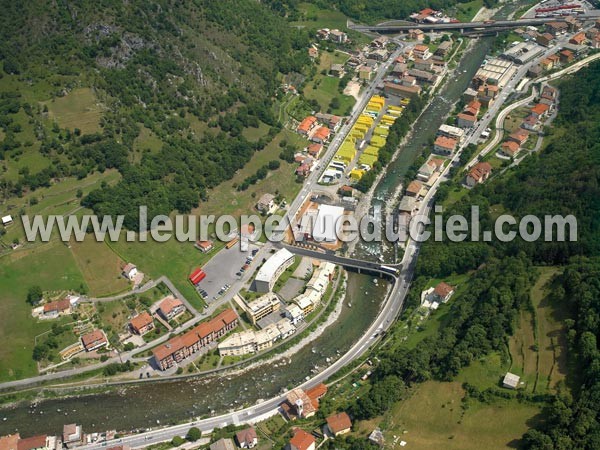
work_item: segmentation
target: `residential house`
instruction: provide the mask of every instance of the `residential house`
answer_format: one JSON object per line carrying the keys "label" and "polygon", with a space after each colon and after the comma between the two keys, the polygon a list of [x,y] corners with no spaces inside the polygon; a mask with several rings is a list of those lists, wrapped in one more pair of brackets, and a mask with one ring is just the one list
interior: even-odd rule
{"label": "residential house", "polygon": [[329,138],[330,134],[330,132],[329,128],[323,126],[319,126],[321,127],[317,128],[313,135],[311,136],[310,140],[321,144],[325,143]]}
{"label": "residential house", "polygon": [[289,442],[290,450],[315,450],[315,440],[313,436],[302,429],[296,428],[292,437]]}
{"label": "residential house", "polygon": [[411,181],[406,189],[406,195],[412,197],[418,197],[418,196],[421,191],[423,187],[423,183],[420,182],[420,181],[415,180]]}
{"label": "residential house", "polygon": [[574,54],[571,50],[563,50],[559,52],[559,55],[561,64],[567,64],[571,63],[574,59],[575,55]]}
{"label": "residential house", "polygon": [[309,418],[315,415],[317,410],[311,400],[303,389],[299,388],[295,388],[287,393],[285,401],[281,405],[283,411],[288,419],[303,418]]}
{"label": "residential house", "polygon": [[518,153],[520,149],[520,145],[517,143],[513,141],[506,141],[502,143],[501,148],[501,152],[505,155],[509,157],[513,157]]}
{"label": "residential house", "polygon": [[444,303],[448,302],[451,297],[454,293],[454,288],[450,285],[442,281],[442,282],[438,283],[434,289],[431,295],[431,300],[440,303]]}
{"label": "residential house", "polygon": [[570,32],[576,32],[582,29],[582,23],[572,16],[570,16],[566,18],[564,22],[567,24],[569,33]]}
{"label": "residential house", "polygon": [[435,172],[440,170],[443,165],[443,160],[434,158],[431,158],[422,165],[418,170],[417,177],[419,180],[427,182]]}
{"label": "residential house", "polygon": [[249,449],[253,448],[257,445],[258,441],[257,434],[253,427],[248,427],[236,433],[236,440],[240,448]]}
{"label": "residential house", "polygon": [[432,73],[423,70],[415,69],[409,69],[407,74],[416,78],[418,82],[422,83],[433,84],[438,80],[438,76]]}
{"label": "residential house", "polygon": [[104,331],[100,329],[97,329],[85,334],[81,337],[81,341],[85,350],[89,352],[96,350],[100,348],[108,346],[108,341]]}
{"label": "residential house", "polygon": [[17,450],[18,444],[19,439],[20,441],[20,434],[18,433],[14,433],[16,434],[11,434],[3,436],[0,436],[0,450]]}
{"label": "residential house", "polygon": [[332,130],[335,131],[338,129],[341,122],[341,117],[332,114],[324,113],[318,113],[315,115],[318,121],[324,124]]}
{"label": "residential house", "polygon": [[439,128],[437,133],[439,136],[443,136],[455,139],[460,142],[463,140],[464,134],[464,130],[460,128],[445,124],[441,124]]}
{"label": "residential house", "polygon": [[415,86],[416,84],[416,78],[409,75],[405,75],[400,79],[400,83],[404,86]]}
{"label": "residential house", "polygon": [[[554,61],[548,58],[543,58],[545,59],[542,59],[539,65],[540,68],[546,71],[547,71],[551,70],[554,66]],[[539,74],[535,76],[537,76],[540,74],[538,73]]]}
{"label": "residential house", "polygon": [[369,81],[371,80],[373,73],[373,69],[370,67],[366,65],[360,65],[357,70],[359,78],[359,79]]}
{"label": "residential house", "polygon": [[547,32],[542,34],[538,34],[536,37],[536,42],[541,45],[543,46],[548,47],[552,44],[554,40],[554,36]]}
{"label": "residential house", "polygon": [[463,113],[459,113],[457,116],[457,125],[462,128],[470,128],[474,127],[477,119],[475,116]]}
{"label": "residential house", "polygon": [[486,162],[479,162],[472,167],[469,172],[466,178],[466,184],[471,187],[484,182],[488,179],[492,172],[492,168],[490,164]]}
{"label": "residential house", "polygon": [[13,224],[13,219],[11,215],[6,215],[1,218],[2,225],[5,227],[7,227]]}
{"label": "residential house", "polygon": [[387,82],[384,85],[384,92],[389,95],[397,96],[403,98],[413,98],[418,97],[421,91],[421,87],[419,85],[411,86],[406,86],[399,84]]}
{"label": "residential house", "polygon": [[260,197],[258,203],[257,201],[256,208],[261,212],[269,213],[274,207],[275,205],[275,196],[269,193],[265,193]]}
{"label": "residential house", "polygon": [[568,24],[563,22],[557,22],[556,21],[552,22],[546,23],[546,30],[550,33],[555,36],[559,34],[564,33],[568,30]]}
{"label": "residential house", "polygon": [[434,152],[445,155],[451,155],[457,147],[458,142],[456,139],[443,136],[438,136],[434,143]]}
{"label": "residential house", "polygon": [[199,240],[195,242],[195,247],[203,253],[207,253],[213,249],[213,242],[210,240]]}
{"label": "residential house", "polygon": [[345,434],[349,433],[351,431],[352,423],[350,418],[346,412],[342,412],[337,414],[327,417],[326,422],[327,422],[325,431],[328,432],[335,437]]}
{"label": "residential house", "polygon": [[155,328],[153,320],[151,316],[148,312],[144,311],[131,319],[129,323],[131,331],[141,336],[142,336]]}
{"label": "residential house", "polygon": [[520,377],[517,375],[507,372],[503,380],[503,387],[511,389],[516,389],[518,386],[520,381]]}
{"label": "residential house", "polygon": [[451,40],[441,42],[435,52],[435,55],[445,57],[451,49],[453,44]]}
{"label": "residential house", "polygon": [[399,213],[405,213],[411,216],[413,216],[417,210],[417,203],[416,198],[404,195],[401,200],[398,206]]}
{"label": "residential house", "polygon": [[302,122],[298,125],[297,130],[298,133],[303,135],[308,136],[317,125],[317,121],[316,117],[312,116],[307,116],[306,118],[302,120]]}
{"label": "residential house", "polygon": [[539,127],[539,123],[538,118],[531,114],[530,115],[526,117],[523,121],[520,126],[524,129],[530,131],[536,131]]}
{"label": "residential house", "polygon": [[572,36],[570,40],[569,41],[570,44],[577,45],[583,45],[586,43],[587,39],[584,33],[580,32]]}
{"label": "residential house", "polygon": [[344,68],[343,64],[339,64],[335,63],[331,65],[330,70],[330,74],[337,77],[342,77],[344,73]]}
{"label": "residential house", "polygon": [[317,143],[312,143],[307,147],[307,151],[310,156],[314,158],[318,158],[323,148],[323,144]]}
{"label": "residential house", "polygon": [[543,70],[547,70],[549,69],[544,69],[542,65],[541,64],[537,64],[530,67],[527,72],[527,76],[532,78],[536,78],[540,76],[541,75]]}
{"label": "residential house", "polygon": [[408,67],[406,63],[396,63],[393,67],[391,73],[392,76],[400,78],[400,77],[404,76],[408,69]]}
{"label": "residential house", "polygon": [[312,46],[308,48],[308,54],[311,59],[315,59],[318,58],[318,51],[316,47]]}
{"label": "residential house", "polygon": [[167,321],[171,320],[186,310],[185,306],[182,301],[172,296],[168,296],[160,302],[157,312]]}
{"label": "residential house", "polygon": [[376,428],[368,435],[368,440],[374,444],[380,446],[378,447],[383,447],[385,444],[385,439],[383,434],[380,428]]}
{"label": "residential house", "polygon": [[418,44],[414,46],[413,53],[415,57],[415,58],[419,58],[424,60],[429,59],[432,55],[430,51],[428,46],[424,44]]}
{"label": "residential house", "polygon": [[348,41],[348,39],[347,34],[339,30],[335,29],[334,29],[329,32],[329,37],[328,35],[329,40],[330,40],[337,43],[344,43]]}
{"label": "residential house", "polygon": [[388,59],[389,54],[387,50],[383,48],[379,48],[370,52],[369,51],[368,58],[378,61],[384,61]]}
{"label": "residential house", "polygon": [[46,435],[38,435],[32,437],[20,439],[17,444],[17,450],[50,450],[50,437]]}
{"label": "residential house", "polygon": [[416,40],[420,42],[424,40],[425,35],[423,31],[419,29],[410,29],[408,32],[408,39],[411,40]]}
{"label": "residential house", "polygon": [[557,90],[554,88],[550,86],[546,85],[542,90],[541,96],[540,103],[553,104],[556,100],[557,94]]}
{"label": "residential house", "polygon": [[433,66],[433,61],[429,59],[415,58],[414,63],[414,68],[418,70],[425,70],[429,71],[432,70]]}
{"label": "residential house", "polygon": [[233,439],[225,438],[221,438],[215,442],[210,445],[210,450],[235,450],[235,446],[232,440]]}
{"label": "residential house", "polygon": [[512,133],[508,136],[507,140],[516,142],[520,145],[523,145],[527,140],[529,136],[528,132],[524,130],[516,130],[516,131]]}
{"label": "residential house", "polygon": [[306,395],[310,398],[314,408],[318,409],[320,400],[324,397],[328,390],[327,385],[321,383],[311,388],[306,391]]}
{"label": "residential house", "polygon": [[328,39],[329,37],[330,30],[327,28],[322,28],[324,29],[319,29],[317,32],[316,37],[320,39]]}
{"label": "residential house", "polygon": [[123,268],[122,273],[124,277],[131,281],[133,281],[137,275],[138,273],[137,267],[133,264],[131,263],[127,263]]}
{"label": "residential house", "polygon": [[296,304],[291,304],[286,307],[285,312],[285,317],[289,319],[292,324],[295,325],[297,324],[304,319],[304,314],[301,308]]}
{"label": "residential house", "polygon": [[539,119],[540,119],[546,116],[550,108],[548,104],[538,103],[530,110],[532,115]]}
{"label": "residential house", "polygon": [[63,426],[63,430],[62,439],[63,445],[69,448],[75,447],[83,442],[83,434],[81,425],[73,424],[68,424]]}
{"label": "residential house", "polygon": [[72,311],[72,304],[70,298],[66,298],[61,300],[57,301],[50,302],[43,305],[43,318],[56,318],[63,315],[69,315]]}

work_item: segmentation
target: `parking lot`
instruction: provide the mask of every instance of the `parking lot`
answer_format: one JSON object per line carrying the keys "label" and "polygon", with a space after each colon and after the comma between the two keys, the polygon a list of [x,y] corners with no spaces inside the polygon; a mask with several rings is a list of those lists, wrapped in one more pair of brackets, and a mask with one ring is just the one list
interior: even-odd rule
{"label": "parking lot", "polygon": [[[224,248],[218,253],[205,265],[202,268],[207,275],[196,287],[207,303],[213,302],[223,295],[228,290],[223,288],[234,284],[240,277],[238,274],[242,268],[246,264],[247,258],[251,256],[253,251],[258,251],[259,247],[251,243],[248,247],[248,251],[241,251],[239,243],[228,249]],[[253,266],[260,263],[257,261],[253,261],[249,264]]]}

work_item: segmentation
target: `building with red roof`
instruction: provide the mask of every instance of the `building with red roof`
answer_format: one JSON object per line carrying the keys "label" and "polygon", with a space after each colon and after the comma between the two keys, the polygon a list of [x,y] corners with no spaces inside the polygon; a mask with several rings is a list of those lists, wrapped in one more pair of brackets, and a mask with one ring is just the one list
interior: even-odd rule
{"label": "building with red roof", "polygon": [[326,429],[329,433],[335,437],[345,434],[351,431],[352,423],[350,418],[346,412],[343,412],[327,417],[326,422],[327,422]]}
{"label": "building with red roof", "polygon": [[492,168],[490,164],[486,162],[479,162],[471,168],[467,176],[466,181],[467,185],[471,187],[484,182],[488,179],[492,172]]}
{"label": "building with red roof", "polygon": [[[175,317],[184,312],[186,308],[182,301],[172,296],[168,296],[160,302],[157,312],[167,321],[171,320]],[[198,278],[196,274],[194,279]],[[193,281],[190,276],[190,281],[194,282]]]}
{"label": "building with red roof", "polygon": [[131,319],[129,324],[132,331],[136,334],[142,336],[155,328],[153,320],[151,316],[148,312],[145,311],[140,314],[136,316]]}
{"label": "building with red roof", "polygon": [[81,341],[86,351],[90,352],[98,349],[102,347],[106,347],[108,345],[108,341],[106,336],[102,329],[98,329],[86,334],[81,337]]}
{"label": "building with red roof", "polygon": [[296,428],[294,431],[294,436],[290,439],[289,444],[291,450],[315,450],[315,440],[313,436],[302,429]]}
{"label": "building with red roof", "polygon": [[307,116],[298,126],[296,131],[300,134],[308,136],[312,131],[317,124],[317,118],[313,116]]}

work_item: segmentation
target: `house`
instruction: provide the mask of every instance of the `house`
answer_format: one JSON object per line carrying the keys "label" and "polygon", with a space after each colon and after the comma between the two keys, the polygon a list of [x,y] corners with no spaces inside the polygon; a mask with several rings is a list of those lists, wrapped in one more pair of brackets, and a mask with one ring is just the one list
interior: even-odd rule
{"label": "house", "polygon": [[529,136],[528,132],[524,130],[518,130],[509,135],[507,139],[508,141],[512,141],[518,143],[516,144],[522,145],[526,142]]}
{"label": "house", "polygon": [[343,412],[327,417],[326,421],[327,423],[326,427],[327,431],[335,437],[345,434],[351,431],[352,423],[350,418],[346,412]]}
{"label": "house", "polygon": [[471,100],[464,109],[463,112],[466,114],[472,115],[476,117],[478,116],[481,108],[481,103],[476,100]]}
{"label": "house", "polygon": [[471,187],[484,182],[488,179],[492,172],[492,168],[490,164],[486,162],[479,162],[472,167],[467,176],[466,180],[466,184]]}
{"label": "house", "polygon": [[255,447],[258,441],[257,434],[253,427],[249,427],[236,433],[236,440],[240,448],[250,449]]}
{"label": "house", "polygon": [[10,434],[5,436],[0,436],[0,450],[17,450],[18,444],[19,439],[20,441],[20,436],[19,432],[14,434]]}
{"label": "house", "polygon": [[310,156],[314,158],[318,158],[323,148],[323,144],[317,143],[312,143],[314,144],[310,144],[307,148],[307,151]]}
{"label": "house", "polygon": [[570,16],[563,21],[567,24],[569,32],[576,32],[580,30],[581,30],[582,26],[581,22],[579,22],[575,17],[571,16]]}
{"label": "house", "polygon": [[433,67],[433,61],[428,59],[416,58],[415,57],[414,64],[414,68],[418,70],[420,70],[431,71]]}
{"label": "house", "polygon": [[423,184],[419,181],[414,180],[412,181],[411,181],[406,189],[406,195],[412,197],[417,197],[423,187]]}
{"label": "house", "polygon": [[574,59],[574,54],[572,51],[568,50],[563,50],[559,52],[559,55],[561,64],[566,64],[571,63]]}
{"label": "house", "polygon": [[2,221],[2,225],[6,227],[12,225],[13,223],[13,219],[11,215],[5,215],[7,216],[3,216],[1,220]]}
{"label": "house", "polygon": [[408,75],[412,76],[416,78],[418,82],[423,83],[433,84],[438,80],[438,76],[432,73],[423,70],[415,69],[408,70]]}
{"label": "house", "polygon": [[308,136],[315,126],[317,126],[317,118],[313,116],[307,116],[306,118],[302,120],[302,122],[298,125],[297,130],[298,133],[303,135]]}
{"label": "house", "polygon": [[313,46],[312,46],[308,48],[308,54],[311,59],[316,59],[318,56],[318,49]]}
{"label": "house", "polygon": [[434,143],[434,152],[436,152],[445,155],[451,155],[454,151],[458,143],[456,139],[443,136],[438,136]]}
{"label": "house", "polygon": [[131,319],[129,323],[131,331],[141,336],[142,336],[155,328],[154,323],[152,318],[148,312],[144,311]]}
{"label": "house", "polygon": [[547,32],[542,34],[538,34],[535,39],[537,43],[543,46],[548,47],[551,45],[554,40],[554,36]]}
{"label": "house", "polygon": [[587,40],[587,39],[584,33],[581,32],[574,35],[573,35],[569,41],[570,44],[577,45],[584,45]]}
{"label": "house", "polygon": [[198,249],[203,253],[207,253],[213,249],[213,242],[209,240],[199,240],[195,242],[195,247]]}
{"label": "house", "polygon": [[63,445],[69,448],[76,446],[82,443],[83,439],[83,434],[81,425],[73,424],[68,424],[63,426],[63,430],[62,439]]}
{"label": "house", "polygon": [[389,95],[397,96],[403,98],[413,98],[418,96],[421,92],[421,88],[419,85],[411,86],[406,86],[399,84],[387,82],[384,85],[384,92]]}
{"label": "house", "polygon": [[520,377],[517,375],[507,372],[503,380],[503,387],[511,389],[516,389],[518,386],[520,381]]}
{"label": "house", "polygon": [[445,57],[451,49],[453,44],[452,41],[448,40],[448,41],[441,42],[435,52],[435,55],[442,56],[440,57]]}
{"label": "house", "polygon": [[557,95],[557,91],[555,88],[546,85],[543,89],[541,95],[541,103],[545,100],[550,102],[550,104],[554,103],[556,99]]}
{"label": "house", "polygon": [[343,76],[344,72],[344,65],[335,63],[331,65],[330,70],[330,74],[334,76],[339,77]]}
{"label": "house", "polygon": [[444,282],[440,282],[434,289],[433,293],[431,295],[432,300],[436,301],[439,303],[446,303],[451,297],[455,293],[454,288],[450,285]]}
{"label": "house", "polygon": [[378,446],[383,447],[385,443],[385,439],[383,434],[380,428],[376,428],[369,434],[368,439],[369,441]]}
{"label": "house", "polygon": [[295,172],[297,176],[302,177],[306,177],[310,174],[311,170],[311,166],[307,165],[309,164],[302,163],[297,167]]}
{"label": "house", "polygon": [[373,73],[373,69],[370,67],[366,65],[360,65],[357,70],[359,77],[359,79],[368,81],[371,80]]}
{"label": "house", "polygon": [[509,157],[513,157],[518,153],[520,149],[520,145],[517,143],[513,141],[505,141],[501,146],[501,152],[505,155]]}
{"label": "house", "polygon": [[286,400],[283,402],[287,405],[286,408],[282,407],[288,416],[288,418],[309,418],[315,415],[318,408],[315,408],[311,400],[302,388],[295,388],[287,393]]}
{"label": "house", "polygon": [[557,22],[556,21],[552,22],[546,23],[546,30],[550,33],[555,36],[561,33],[565,33],[568,29],[568,24],[567,24],[563,22]]}
{"label": "house", "polygon": [[420,180],[427,182],[433,174],[441,168],[443,164],[443,160],[434,158],[431,159],[424,163],[419,169],[416,177]]}
{"label": "house", "polygon": [[315,440],[313,436],[302,429],[296,428],[294,431],[294,436],[290,439],[289,444],[291,450],[315,450]]}
{"label": "house", "polygon": [[549,69],[544,69],[541,64],[537,64],[530,67],[527,72],[527,76],[532,78],[536,78],[540,76],[541,75],[543,70],[547,70]]}
{"label": "house", "polygon": [[275,196],[269,193],[264,193],[259,199],[256,205],[256,207],[259,211],[267,213],[271,211],[274,208],[275,204]]}
{"label": "house", "polygon": [[415,86],[416,84],[416,78],[409,75],[405,75],[400,79],[400,83],[404,86]]}
{"label": "house", "polygon": [[411,40],[416,40],[420,42],[424,40],[425,35],[423,31],[419,29],[409,29],[408,34],[408,39]]}
{"label": "house", "polygon": [[72,311],[72,306],[71,301],[68,297],[64,299],[44,304],[43,309],[43,318],[56,318],[60,316],[70,314]]}
{"label": "house", "polygon": [[[540,63],[538,67],[546,71],[551,70],[554,66],[554,61],[548,58],[544,58]],[[538,72],[538,76],[539,74],[541,72]],[[530,69],[529,69],[530,71],[532,70]]]}
{"label": "house", "polygon": [[17,445],[17,450],[50,450],[49,437],[45,435],[40,435],[27,438],[19,439]]}
{"label": "house", "polygon": [[138,273],[137,267],[133,264],[129,263],[124,266],[124,267],[122,271],[123,276],[129,280],[132,281],[134,280]]}
{"label": "house", "polygon": [[292,324],[295,325],[304,319],[304,315],[302,309],[296,304],[291,304],[286,307],[285,312],[285,317],[289,319]]}
{"label": "house", "polygon": [[471,128],[475,126],[476,120],[477,120],[475,116],[463,113],[459,113],[457,116],[457,125],[461,128]]}
{"label": "house", "polygon": [[306,395],[310,398],[314,408],[318,409],[320,400],[324,397],[328,390],[327,385],[321,383],[311,388],[306,391]]}
{"label": "house", "polygon": [[311,141],[316,142],[321,144],[325,143],[328,139],[330,135],[330,131],[329,128],[323,126],[319,126],[311,137]]}
{"label": "house", "polygon": [[530,111],[531,111],[531,115],[539,119],[545,116],[549,110],[550,109],[549,105],[541,103],[537,103]]}
{"label": "house", "polygon": [[186,310],[185,306],[182,301],[172,296],[168,296],[160,302],[157,312],[166,320],[169,321],[185,311]]}
{"label": "house", "polygon": [[415,58],[419,58],[424,60],[429,59],[432,55],[430,51],[428,46],[424,44],[418,44],[414,47],[413,52]]}
{"label": "house", "polygon": [[86,351],[89,352],[96,350],[100,348],[108,346],[108,341],[106,336],[102,329],[97,329],[86,334],[81,337],[81,341]]}
{"label": "house", "polygon": [[534,131],[538,129],[539,123],[538,119],[534,115],[530,115],[526,117],[523,121],[520,126],[526,130],[530,131]]}
{"label": "house", "polygon": [[330,30],[327,28],[322,28],[324,29],[319,29],[317,32],[316,37],[320,39],[328,39],[329,37]]}
{"label": "house", "polygon": [[337,43],[343,43],[347,42],[348,39],[347,34],[337,29],[336,29],[329,31],[329,37],[328,35],[329,40],[330,40]]}
{"label": "house", "polygon": [[235,450],[235,446],[232,440],[233,439],[226,438],[222,438],[217,441],[211,444],[210,446],[210,450]]}

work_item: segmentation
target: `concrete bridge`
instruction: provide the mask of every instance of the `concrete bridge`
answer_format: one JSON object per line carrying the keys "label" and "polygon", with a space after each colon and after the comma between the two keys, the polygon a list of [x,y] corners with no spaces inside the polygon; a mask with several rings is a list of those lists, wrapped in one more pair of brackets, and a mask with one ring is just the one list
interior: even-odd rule
{"label": "concrete bridge", "polygon": [[402,269],[402,264],[381,264],[381,263],[339,256],[333,252],[319,249],[316,247],[306,245],[306,246],[282,244],[284,248],[297,255],[328,261],[359,273],[369,273],[378,276],[382,276],[389,277],[395,280],[399,275]]}
{"label": "concrete bridge", "polygon": [[[429,24],[419,23],[412,23],[408,24],[404,21],[390,21],[376,25],[360,25],[349,23],[348,27],[357,31],[364,32],[393,33],[407,32],[412,29],[419,29],[425,32],[430,31],[458,31],[462,34],[467,34],[469,31],[482,33],[480,32],[494,33],[510,29],[529,26],[536,26],[551,22],[564,22],[567,17],[557,16],[558,17],[537,18],[510,20],[486,21]],[[597,19],[599,17],[598,10],[592,13],[579,15],[577,17],[580,21]]]}

